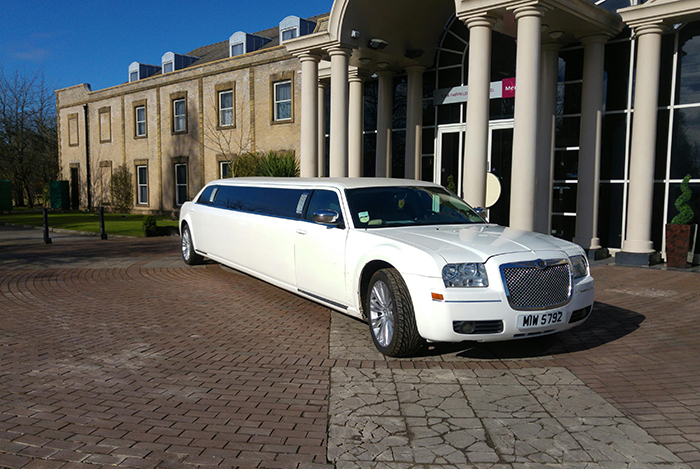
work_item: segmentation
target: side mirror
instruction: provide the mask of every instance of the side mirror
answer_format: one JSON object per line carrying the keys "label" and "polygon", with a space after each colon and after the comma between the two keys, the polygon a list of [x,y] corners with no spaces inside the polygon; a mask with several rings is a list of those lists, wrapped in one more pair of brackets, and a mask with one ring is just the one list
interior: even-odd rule
{"label": "side mirror", "polygon": [[334,210],[326,209],[321,209],[313,212],[313,218],[314,222],[321,224],[335,226],[339,226],[339,213]]}

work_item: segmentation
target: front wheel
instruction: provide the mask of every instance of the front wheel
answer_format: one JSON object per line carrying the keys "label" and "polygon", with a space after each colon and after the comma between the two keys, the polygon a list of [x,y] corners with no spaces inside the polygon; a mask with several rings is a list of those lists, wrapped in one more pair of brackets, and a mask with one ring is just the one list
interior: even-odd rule
{"label": "front wheel", "polygon": [[368,313],[370,333],[376,348],[385,355],[393,357],[404,357],[413,355],[421,348],[423,341],[417,331],[413,306],[408,289],[401,275],[393,267],[377,271],[371,278],[367,292],[365,309]]}
{"label": "front wheel", "polygon": [[203,257],[195,252],[191,234],[190,230],[187,224],[183,224],[181,240],[182,257],[184,262],[189,265],[197,265],[203,263]]}

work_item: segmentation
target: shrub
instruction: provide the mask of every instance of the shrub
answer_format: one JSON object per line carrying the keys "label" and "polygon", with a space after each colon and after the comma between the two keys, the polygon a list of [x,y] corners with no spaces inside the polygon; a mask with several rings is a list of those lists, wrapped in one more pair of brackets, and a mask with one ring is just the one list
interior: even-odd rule
{"label": "shrub", "polygon": [[274,152],[269,152],[261,157],[259,168],[259,175],[266,177],[298,177],[300,173],[299,164],[293,153],[289,152],[281,154],[277,154]]}
{"label": "shrub", "polygon": [[113,172],[111,179],[111,188],[112,202],[115,212],[120,213],[129,213],[133,206],[134,189],[132,176],[126,165],[119,165]]}
{"label": "shrub", "polygon": [[688,202],[691,198],[692,192],[689,187],[690,174],[687,174],[684,178],[681,184],[681,195],[676,200],[674,204],[679,213],[672,219],[670,224],[682,225],[691,223],[694,217],[694,213],[692,209],[688,204]]}
{"label": "shrub", "polygon": [[158,228],[156,223],[156,219],[153,215],[149,215],[143,218],[143,231],[145,236],[147,237],[158,236]]}
{"label": "shrub", "polygon": [[259,176],[258,171],[260,156],[258,153],[244,153],[233,157],[231,164],[232,173],[234,177],[244,177]]}

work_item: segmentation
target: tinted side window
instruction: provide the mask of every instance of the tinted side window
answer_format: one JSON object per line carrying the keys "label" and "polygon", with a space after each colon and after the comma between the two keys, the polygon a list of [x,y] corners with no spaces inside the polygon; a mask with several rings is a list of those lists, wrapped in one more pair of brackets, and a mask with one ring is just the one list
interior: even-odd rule
{"label": "tinted side window", "polygon": [[202,193],[198,199],[196,203],[200,204],[209,205],[211,204],[216,194],[215,193],[217,186],[207,186]]}
{"label": "tinted side window", "polygon": [[342,215],[339,200],[337,195],[335,192],[328,190],[315,190],[312,195],[307,210],[305,219],[312,221],[313,219],[313,213],[318,210],[325,209],[333,210]]}
{"label": "tinted side window", "polygon": [[299,214],[297,209],[304,190],[239,186],[220,186],[214,202],[215,207],[227,209],[293,219],[299,219]]}

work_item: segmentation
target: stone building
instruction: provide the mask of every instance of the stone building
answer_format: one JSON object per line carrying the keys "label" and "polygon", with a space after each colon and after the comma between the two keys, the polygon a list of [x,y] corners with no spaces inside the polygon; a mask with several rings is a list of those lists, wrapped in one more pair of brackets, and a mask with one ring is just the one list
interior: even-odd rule
{"label": "stone building", "polygon": [[[490,221],[574,240],[594,255],[613,249],[621,262],[646,265],[657,262],[664,249],[664,224],[673,217],[681,178],[689,173],[696,202],[700,193],[700,3],[695,0],[430,0],[335,0],[329,16],[310,19],[314,26],[292,18],[299,34],[285,33],[286,25],[256,34],[271,39],[254,52],[207,61],[203,48],[186,54],[200,58],[184,68],[93,93],[81,86],[57,91],[61,140],[61,163],[65,178],[85,176],[84,115],[89,116],[91,166],[104,168],[124,162],[142,172],[147,165],[149,204],[142,209],[167,211],[177,208],[177,169],[186,164],[188,198],[205,182],[221,176],[221,154],[206,144],[207,122],[216,122],[217,105],[205,105],[222,87],[235,90],[235,134],[248,126],[252,148],[268,150],[294,149],[300,160],[303,176],[389,176],[432,180],[454,189],[474,206],[490,206],[491,190],[500,189],[500,196],[487,212]],[[290,82],[290,117],[283,123],[275,122],[275,84]],[[174,132],[174,103],[184,95],[187,103],[187,133]],[[146,135],[139,138],[138,108],[144,106]],[[131,72],[149,74],[149,67],[134,66]],[[110,121],[111,134],[104,134],[99,124]],[[213,136],[224,131],[213,127]]]}

